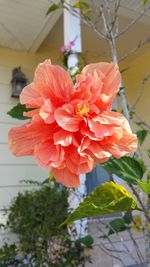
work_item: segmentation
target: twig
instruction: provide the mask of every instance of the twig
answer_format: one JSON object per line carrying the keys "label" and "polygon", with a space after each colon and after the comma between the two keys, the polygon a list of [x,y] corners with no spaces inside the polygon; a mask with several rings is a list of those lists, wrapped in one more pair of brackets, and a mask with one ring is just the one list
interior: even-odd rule
{"label": "twig", "polygon": [[134,187],[134,186],[130,184],[129,186],[131,189],[133,193],[136,197],[138,201],[141,206],[145,216],[149,223],[150,223],[150,217],[148,212],[141,199],[138,193]]}
{"label": "twig", "polygon": [[107,24],[107,20],[104,12],[104,6],[102,5],[100,5],[100,9],[103,22],[105,33],[108,39],[109,37],[110,31],[109,30],[109,26],[108,25],[110,24]]}
{"label": "twig", "polygon": [[130,113],[128,107],[126,96],[125,92],[125,88],[123,85],[120,89],[119,93],[121,100],[123,111],[124,114],[128,121],[130,122]]}
{"label": "twig", "polygon": [[132,234],[130,229],[128,227],[127,231],[133,243],[138,257],[141,263],[145,262],[144,261],[144,258],[142,254],[136,241]]}
{"label": "twig", "polygon": [[66,9],[69,12],[74,16],[80,18],[81,22],[82,22],[89,27],[101,37],[106,40],[108,40],[107,35],[105,35],[105,33],[101,31],[100,31],[97,29],[95,24],[90,20],[86,19],[86,17],[85,16],[81,14],[81,11],[79,14],[78,10],[71,5],[65,1],[62,5],[62,8]]}
{"label": "twig", "polygon": [[[112,252],[117,253],[118,253],[118,249],[116,252],[116,248],[114,244],[108,235],[106,235],[106,234],[102,228],[100,227],[100,223],[98,226],[98,230],[103,233],[104,236],[105,234],[106,238],[110,244],[112,248]],[[123,265],[124,266],[125,266],[123,261],[122,260],[121,258],[120,260]],[[103,243],[103,247],[105,247],[104,245]],[[120,251],[119,251],[120,253],[122,252]],[[108,248],[104,248],[106,249]]]}
{"label": "twig", "polygon": [[114,253],[123,253],[128,255],[128,252],[124,250],[114,249],[116,250],[114,250],[110,248],[106,246],[108,245],[106,245],[103,243],[102,242],[103,247],[107,250]]}
{"label": "twig", "polygon": [[130,254],[131,259],[135,261],[136,264],[138,264],[138,262],[134,256],[132,254],[128,248],[128,246],[126,245],[124,240],[123,237],[120,236],[118,232],[116,232],[109,222],[107,224],[103,222],[100,223],[103,223],[105,226],[108,225],[110,229],[114,232],[115,232],[115,233],[118,237],[121,243],[124,247],[126,250],[128,254],[129,256]]}
{"label": "twig", "polygon": [[114,255],[109,253],[102,245],[98,244],[95,245],[98,247],[105,253],[109,256],[114,258],[121,262],[123,266],[123,267],[127,266],[123,263],[122,259],[121,259],[118,257]]}
{"label": "twig", "polygon": [[115,25],[116,27],[115,34],[118,34],[119,29],[118,26],[118,11],[120,7],[121,0],[117,0],[118,1],[115,1],[114,16],[114,18],[112,22],[111,23],[111,30],[112,32]]}
{"label": "twig", "polygon": [[140,100],[142,96],[143,92],[144,89],[146,84],[148,81],[150,77],[150,72],[149,72],[142,81],[141,85],[138,91],[138,93],[136,99],[134,103],[130,108],[130,112],[134,111],[136,106]]}
{"label": "twig", "polygon": [[132,54],[136,52],[136,51],[149,43],[150,43],[150,36],[149,34],[148,39],[147,37],[144,41],[140,41],[137,46],[132,49],[122,57],[119,61],[119,63],[127,58]]}
{"label": "twig", "polygon": [[119,37],[126,32],[135,24],[139,21],[150,8],[150,4],[149,6],[145,7],[136,18],[131,21],[132,22],[128,24],[122,31],[115,35],[115,38],[118,38]]}
{"label": "twig", "polygon": [[137,118],[138,118],[140,125],[141,127],[142,125],[143,129],[146,129],[150,134],[150,125],[142,119],[138,112],[137,113],[136,109],[134,109],[134,113]]}

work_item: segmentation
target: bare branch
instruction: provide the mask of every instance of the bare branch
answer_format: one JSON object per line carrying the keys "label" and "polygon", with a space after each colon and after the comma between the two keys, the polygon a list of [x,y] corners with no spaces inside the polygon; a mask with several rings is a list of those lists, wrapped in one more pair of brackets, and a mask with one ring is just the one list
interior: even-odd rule
{"label": "bare branch", "polygon": [[122,109],[123,107],[123,112],[128,121],[130,122],[130,113],[128,109],[128,106],[125,92],[125,88],[123,85],[120,89],[119,94],[121,99]]}
{"label": "bare branch", "polygon": [[128,254],[133,261],[135,261],[136,264],[138,264],[138,262],[134,256],[133,254],[132,256],[132,254],[128,248],[128,247],[125,242],[125,241],[121,235],[120,237],[120,234],[116,231],[114,229],[108,221],[107,224],[103,222],[100,223],[103,223],[106,227],[108,225],[110,229],[114,232],[115,232],[115,233],[118,237],[121,243],[126,250]]}
{"label": "bare branch", "polygon": [[139,87],[138,93],[136,99],[134,103],[130,108],[130,112],[134,111],[141,98],[145,87],[147,83],[150,78],[150,72],[149,72],[142,81],[140,88]]}
{"label": "bare branch", "polygon": [[71,14],[76,17],[80,18],[80,21],[84,23],[85,25],[89,27],[96,33],[97,33],[97,35],[106,40],[108,40],[107,36],[108,35],[103,32],[97,29],[96,25],[92,21],[87,18],[80,12],[78,12],[78,10],[68,3],[66,2],[65,1],[63,5],[62,3],[62,8],[66,9]]}
{"label": "bare branch", "polygon": [[136,197],[138,201],[141,206],[145,216],[149,223],[150,223],[150,217],[148,212],[141,199],[139,195],[134,186],[130,184],[129,186],[131,189],[133,193]]}
{"label": "bare branch", "polygon": [[146,129],[150,134],[150,126],[147,122],[142,119],[138,112],[134,109],[134,113],[138,120],[139,120],[140,126],[144,129]]}
{"label": "bare branch", "polygon": [[115,1],[114,16],[113,21],[111,23],[111,31],[113,31],[114,27],[116,27],[115,32],[115,34],[118,34],[119,29],[118,22],[118,11],[120,7],[121,0],[117,0],[118,1]]}
{"label": "bare branch", "polygon": [[119,63],[127,58],[134,53],[139,49],[141,49],[141,48],[149,43],[150,43],[150,35],[143,41],[141,40],[138,44],[137,46],[132,49],[122,57],[119,61]]}
{"label": "bare branch", "polygon": [[127,229],[127,231],[133,243],[138,257],[141,263],[142,263],[144,262],[144,258],[141,252],[137,242],[136,241],[135,236],[134,238],[130,229]]}
{"label": "bare branch", "polygon": [[132,22],[128,24],[122,31],[115,35],[115,38],[117,38],[121,36],[123,34],[129,30],[130,30],[131,27],[139,21],[150,8],[150,5],[148,5],[148,6],[144,8],[136,18],[131,21]]}
{"label": "bare branch", "polygon": [[103,22],[106,35],[109,37],[108,32],[109,34],[109,25],[108,27],[109,23],[108,25],[107,21],[104,10],[104,6],[102,5],[100,6],[101,14]]}
{"label": "bare branch", "polygon": [[103,247],[105,246],[98,244],[95,245],[98,247],[105,253],[109,256],[113,258],[114,258],[122,263],[123,267],[127,266],[123,263],[122,259],[117,256],[114,255],[108,252],[108,250]]}

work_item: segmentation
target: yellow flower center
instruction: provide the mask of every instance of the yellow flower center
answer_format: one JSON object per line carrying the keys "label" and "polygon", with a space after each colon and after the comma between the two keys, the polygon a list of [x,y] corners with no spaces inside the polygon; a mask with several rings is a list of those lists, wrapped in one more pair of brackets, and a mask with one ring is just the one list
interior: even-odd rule
{"label": "yellow flower center", "polygon": [[89,107],[87,103],[85,103],[79,104],[81,103],[77,104],[75,111],[77,116],[82,117],[86,115],[87,116],[88,115],[90,111]]}

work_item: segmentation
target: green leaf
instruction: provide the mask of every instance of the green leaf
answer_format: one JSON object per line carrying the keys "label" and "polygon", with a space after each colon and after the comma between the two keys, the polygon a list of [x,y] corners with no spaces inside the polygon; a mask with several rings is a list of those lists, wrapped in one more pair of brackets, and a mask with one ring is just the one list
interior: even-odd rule
{"label": "green leaf", "polygon": [[150,194],[150,183],[145,183],[141,181],[138,181],[138,184],[143,191],[147,194]]}
{"label": "green leaf", "polygon": [[147,137],[148,131],[144,129],[142,130],[138,130],[136,133],[140,144],[141,146],[144,142],[146,137]]}
{"label": "green leaf", "polygon": [[148,3],[148,0],[143,0],[143,3],[144,5]]}
{"label": "green leaf", "polygon": [[26,108],[26,106],[19,103],[17,105],[13,107],[10,111],[7,112],[7,114],[14,118],[21,120],[23,120],[30,119],[27,117],[23,116],[23,113],[26,112],[33,110],[32,108],[28,109],[30,108]]}
{"label": "green leaf", "polygon": [[94,242],[93,238],[89,235],[86,236],[78,239],[76,241],[77,245],[78,243],[82,244],[87,248],[92,248],[93,242]]}
{"label": "green leaf", "polygon": [[73,213],[69,215],[69,216],[63,224],[68,224],[73,222],[74,221],[82,219],[82,218],[99,216],[114,213],[116,212],[129,211],[137,209],[137,205],[134,199],[131,194],[130,195],[124,187],[114,183],[115,182],[108,182],[103,184],[102,184],[96,188],[93,192],[86,197],[83,201],[76,209]]}
{"label": "green leaf", "polygon": [[132,213],[130,212],[126,212],[124,216],[123,215],[123,219],[125,223],[126,224],[131,224],[133,218],[132,217]]}
{"label": "green leaf", "polygon": [[150,149],[148,149],[147,152],[149,159],[150,157]]}
{"label": "green leaf", "polygon": [[147,171],[147,169],[145,165],[144,160],[140,158],[137,158],[137,160],[140,164],[141,168],[142,166],[143,174]]}
{"label": "green leaf", "polygon": [[48,15],[59,8],[60,8],[60,4],[54,4],[56,3],[53,4],[49,7],[47,11],[46,16]]}
{"label": "green leaf", "polygon": [[138,179],[142,179],[143,175],[143,169],[139,162],[136,160],[130,157],[125,156],[119,159],[112,158],[108,161],[100,164],[105,170],[116,175],[120,178],[125,180],[126,182],[131,183],[135,183],[136,185]]}
{"label": "green leaf", "polygon": [[108,235],[109,235],[113,234],[117,232],[121,232],[127,229],[127,225],[126,227],[125,222],[123,219],[119,218],[117,219],[115,219],[109,222],[109,226],[108,224],[109,230]]}
{"label": "green leaf", "polygon": [[83,14],[84,15],[86,15],[91,9],[89,4],[82,0],[78,1],[77,3],[75,3],[73,7],[75,8],[79,8]]}
{"label": "green leaf", "polygon": [[148,172],[147,175],[147,183],[150,183],[150,172]]}

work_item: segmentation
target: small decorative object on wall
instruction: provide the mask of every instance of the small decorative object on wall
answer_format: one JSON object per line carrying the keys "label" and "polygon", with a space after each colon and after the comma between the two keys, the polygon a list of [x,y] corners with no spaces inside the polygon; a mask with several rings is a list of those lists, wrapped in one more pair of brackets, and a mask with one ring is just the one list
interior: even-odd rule
{"label": "small decorative object on wall", "polygon": [[25,74],[21,71],[21,67],[17,67],[19,68],[14,68],[12,72],[12,78],[11,82],[12,86],[12,95],[10,96],[18,98],[22,90],[27,84],[28,79],[26,78]]}

